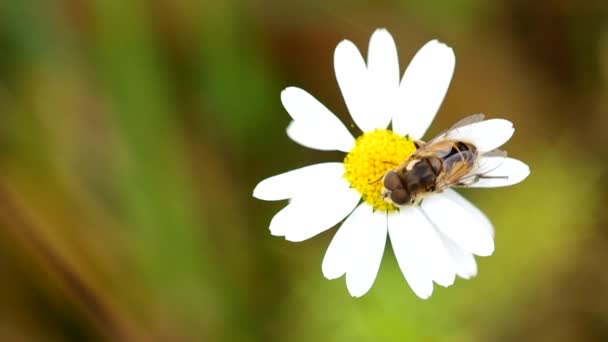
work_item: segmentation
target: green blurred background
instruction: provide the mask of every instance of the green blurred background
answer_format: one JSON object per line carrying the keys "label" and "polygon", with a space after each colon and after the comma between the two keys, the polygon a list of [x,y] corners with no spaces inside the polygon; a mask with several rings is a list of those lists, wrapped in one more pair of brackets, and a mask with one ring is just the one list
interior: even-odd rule
{"label": "green blurred background", "polygon": [[[485,1],[481,0],[381,1],[225,1],[0,0],[0,341],[593,341],[608,341],[608,185],[608,6],[605,1]],[[270,217],[285,204],[258,201],[251,197],[253,186],[265,177],[323,160],[341,160],[343,154],[311,151],[288,140],[284,131],[290,119],[278,100],[281,89],[292,84],[309,90],[352,127],[333,74],[333,49],[341,39],[350,38],[365,52],[370,35],[378,27],[387,27],[398,44],[402,72],[415,51],[434,37],[453,47],[458,59],[452,85],[430,133],[435,133],[465,115],[477,112],[514,121],[517,132],[505,149],[531,166],[532,174],[525,182],[510,188],[463,191],[492,219],[496,229],[496,252],[492,257],[479,259],[479,276],[468,281],[459,280],[449,289],[438,287],[427,302],[416,297],[404,281],[389,246],[373,290],[360,299],[350,298],[343,280],[325,281],[320,270],[321,261],[335,229],[298,245],[268,234]]]}

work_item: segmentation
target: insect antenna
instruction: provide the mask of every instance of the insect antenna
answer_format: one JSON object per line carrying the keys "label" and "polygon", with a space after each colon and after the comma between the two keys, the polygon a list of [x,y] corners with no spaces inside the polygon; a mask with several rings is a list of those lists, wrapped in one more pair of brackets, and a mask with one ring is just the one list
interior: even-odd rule
{"label": "insect antenna", "polygon": [[382,175],[378,178],[373,181],[369,181],[368,184],[373,184],[381,180],[384,176],[384,174]]}

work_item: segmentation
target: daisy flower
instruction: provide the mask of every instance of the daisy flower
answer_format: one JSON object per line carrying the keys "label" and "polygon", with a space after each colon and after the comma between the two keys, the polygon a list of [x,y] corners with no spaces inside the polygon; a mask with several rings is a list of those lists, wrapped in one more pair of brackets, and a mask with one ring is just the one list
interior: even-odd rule
{"label": "daisy flower", "polygon": [[[494,252],[493,227],[487,217],[472,204],[452,189],[430,194],[421,203],[397,207],[382,197],[383,182],[379,181],[385,173],[408,158],[416,149],[415,141],[422,138],[442,103],[454,70],[455,57],[451,48],[435,40],[428,42],[415,55],[401,78],[395,42],[387,30],[379,29],[371,37],[366,62],[352,41],[344,40],[335,48],[334,63],[336,78],[351,117],[364,134],[355,139],[337,117],[305,90],[294,87],[286,88],[281,94],[281,102],[293,120],[287,128],[287,135],[298,144],[317,150],[346,152],[344,161],[315,164],[274,176],[259,182],[252,195],[259,199],[273,201],[289,199],[289,204],[277,213],[270,222],[271,234],[296,242],[306,240],[323,232],[343,221],[330,243],[322,263],[323,275],[330,280],[345,275],[347,288],[352,296],[359,297],[368,292],[377,276],[388,235],[404,278],[417,296],[426,300],[433,292],[433,282],[445,287],[450,286],[457,276],[467,279],[477,274],[475,256],[489,256]],[[472,187],[495,187],[511,185],[522,181],[530,173],[527,165],[515,159],[501,157],[499,162],[489,153],[509,140],[514,131],[511,123],[503,119],[492,119],[469,124],[459,129],[460,139],[475,144],[481,156],[479,162],[495,166],[483,175],[490,177],[478,180]]]}

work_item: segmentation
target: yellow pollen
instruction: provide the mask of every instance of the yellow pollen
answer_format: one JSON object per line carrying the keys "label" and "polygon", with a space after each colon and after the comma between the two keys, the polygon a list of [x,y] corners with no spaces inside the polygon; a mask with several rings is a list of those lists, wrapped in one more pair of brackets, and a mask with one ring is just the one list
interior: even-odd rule
{"label": "yellow pollen", "polygon": [[352,188],[358,190],[364,200],[370,204],[375,210],[390,211],[396,210],[396,207],[389,203],[385,202],[381,196],[381,191],[383,186],[381,178],[387,171],[395,168],[413,153],[416,149],[413,141],[388,130],[379,129],[374,131],[365,133],[356,139],[355,146],[346,156],[344,160],[344,164],[346,171],[344,176],[350,183]]}

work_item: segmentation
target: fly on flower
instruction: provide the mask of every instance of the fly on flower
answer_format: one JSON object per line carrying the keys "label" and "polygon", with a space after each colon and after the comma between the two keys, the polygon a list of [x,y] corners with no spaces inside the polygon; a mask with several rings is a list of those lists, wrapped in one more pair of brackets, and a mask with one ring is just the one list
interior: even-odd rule
{"label": "fly on flower", "polygon": [[[417,150],[413,153],[395,169],[387,171],[383,176],[382,198],[387,202],[398,206],[413,205],[420,202],[422,198],[436,192],[440,192],[451,187],[470,187],[481,180],[496,179],[509,180],[509,175],[491,175],[492,171],[496,170],[506,158],[506,152],[497,149],[481,155],[479,149],[467,135],[472,129],[471,124],[482,121],[484,114],[476,114],[465,118],[426,143],[419,141],[415,143]],[[493,162],[488,163],[489,156],[493,157]],[[511,125],[505,120],[504,125]],[[462,126],[468,128],[463,130]]]}
{"label": "fly on flower", "polygon": [[378,29],[371,37],[366,62],[355,45],[347,39],[339,43],[334,53],[334,67],[337,80],[351,117],[364,134],[355,139],[337,117],[311,95],[302,89],[290,87],[281,92],[281,101],[293,120],[287,129],[288,137],[303,146],[324,151],[338,150],[346,153],[343,161],[311,165],[265,179],[255,187],[253,194],[256,198],[273,201],[289,199],[289,204],[277,213],[270,222],[270,232],[291,241],[303,241],[321,233],[343,221],[330,243],[322,263],[322,271],[326,278],[335,279],[345,275],[347,288],[352,296],[359,297],[368,292],[378,273],[388,235],[401,271],[415,294],[426,299],[433,293],[433,282],[446,287],[452,285],[456,276],[467,279],[476,275],[478,269],[473,255],[488,256],[494,252],[494,234],[492,224],[482,212],[451,188],[460,186],[477,187],[497,187],[515,184],[529,176],[529,166],[496,149],[509,140],[514,131],[511,122],[503,119],[483,120],[483,115],[472,115],[425,143],[420,140],[440,107],[452,77],[455,61],[452,49],[434,40],[424,45],[413,58],[401,78],[396,47],[392,37],[385,29]]}

